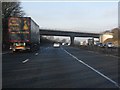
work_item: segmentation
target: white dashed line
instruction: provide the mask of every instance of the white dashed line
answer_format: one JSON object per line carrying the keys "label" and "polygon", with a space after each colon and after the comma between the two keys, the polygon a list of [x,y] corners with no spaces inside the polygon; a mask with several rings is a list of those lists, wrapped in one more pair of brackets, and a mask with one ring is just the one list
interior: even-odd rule
{"label": "white dashed line", "polygon": [[0,53],[0,54],[4,55],[5,54],[12,53],[12,51],[8,52]]}
{"label": "white dashed line", "polygon": [[73,55],[64,49],[62,47],[61,49],[67,53],[67,54],[71,56],[78,61],[86,66],[100,75],[108,80],[112,83],[116,85],[114,86],[118,86],[116,87],[120,88],[119,84],[108,77],[95,69],[84,62]]}
{"label": "white dashed line", "polygon": [[24,63],[25,63],[30,60],[28,59],[25,60],[21,62]]}
{"label": "white dashed line", "polygon": [[39,53],[35,53],[36,57]]}
{"label": "white dashed line", "polygon": [[0,53],[0,55],[8,54],[6,53],[8,52],[4,53]]}

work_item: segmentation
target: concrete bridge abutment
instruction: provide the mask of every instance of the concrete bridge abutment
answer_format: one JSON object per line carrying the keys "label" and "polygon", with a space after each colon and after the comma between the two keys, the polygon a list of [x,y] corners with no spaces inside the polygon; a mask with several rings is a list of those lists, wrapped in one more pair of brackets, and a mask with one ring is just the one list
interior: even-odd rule
{"label": "concrete bridge abutment", "polygon": [[73,46],[74,44],[74,39],[75,37],[74,36],[70,36],[71,44],[69,45]]}

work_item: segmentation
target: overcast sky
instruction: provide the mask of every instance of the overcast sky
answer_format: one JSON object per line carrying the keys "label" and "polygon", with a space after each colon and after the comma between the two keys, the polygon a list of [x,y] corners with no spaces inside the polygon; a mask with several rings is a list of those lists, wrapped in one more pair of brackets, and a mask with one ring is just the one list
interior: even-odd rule
{"label": "overcast sky", "polygon": [[63,30],[82,32],[98,32],[98,33],[106,30],[110,30],[116,27],[118,27],[118,3],[116,2],[35,2],[31,1],[33,2],[22,2],[21,4],[23,8],[23,9],[26,13],[26,16],[30,16],[39,26],[43,28],[47,28]]}

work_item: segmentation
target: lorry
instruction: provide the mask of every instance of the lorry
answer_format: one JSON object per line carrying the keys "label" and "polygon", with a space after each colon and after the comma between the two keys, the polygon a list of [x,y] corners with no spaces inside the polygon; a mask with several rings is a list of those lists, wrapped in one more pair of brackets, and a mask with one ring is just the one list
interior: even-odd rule
{"label": "lorry", "polygon": [[7,19],[8,25],[7,27],[8,31],[7,35],[9,44],[10,47],[8,48],[11,49],[12,51],[23,50],[27,50],[32,51],[36,49],[39,49],[40,41],[39,25],[36,24],[31,18],[32,17],[10,17],[8,18]]}

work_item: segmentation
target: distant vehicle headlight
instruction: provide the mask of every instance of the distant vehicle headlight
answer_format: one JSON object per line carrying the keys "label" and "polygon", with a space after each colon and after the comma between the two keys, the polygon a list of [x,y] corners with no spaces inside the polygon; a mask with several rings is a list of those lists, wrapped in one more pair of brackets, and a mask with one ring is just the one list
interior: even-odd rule
{"label": "distant vehicle headlight", "polygon": [[59,47],[61,45],[58,43],[54,43],[53,47],[54,46],[55,47]]}

